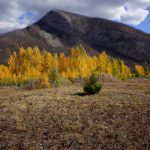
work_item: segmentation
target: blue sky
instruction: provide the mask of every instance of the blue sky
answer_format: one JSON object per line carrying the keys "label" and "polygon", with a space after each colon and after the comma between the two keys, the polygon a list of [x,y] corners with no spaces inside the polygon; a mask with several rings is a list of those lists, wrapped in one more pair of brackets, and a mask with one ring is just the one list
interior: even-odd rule
{"label": "blue sky", "polygon": [[48,12],[53,9],[57,9],[64,10],[76,13],[94,17],[104,18],[127,24],[148,33],[150,33],[150,0],[60,0],[43,0],[45,1],[39,0],[5,0],[0,0],[0,34],[8,32],[16,29],[23,28],[37,21],[44,15]]}
{"label": "blue sky", "polygon": [[[145,32],[150,34],[150,13],[149,14],[147,17],[140,25],[136,26],[135,27]],[[150,6],[148,9],[149,11],[150,12]]]}
{"label": "blue sky", "polygon": [[20,15],[18,18],[19,25],[20,24],[24,24],[26,21],[26,19],[31,20],[31,22],[34,22],[35,18],[34,17],[34,13],[32,11],[29,11],[25,12],[25,13]]}

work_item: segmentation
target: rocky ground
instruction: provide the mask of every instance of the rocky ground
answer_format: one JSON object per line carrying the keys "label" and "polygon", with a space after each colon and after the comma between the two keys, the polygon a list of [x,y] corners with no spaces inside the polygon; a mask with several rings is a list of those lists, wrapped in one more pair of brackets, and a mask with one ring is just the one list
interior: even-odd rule
{"label": "rocky ground", "polygon": [[30,90],[25,90],[21,88],[13,87],[0,87],[0,150],[30,150],[69,149],[74,150],[78,149],[87,150],[101,149],[108,150],[150,150],[150,80],[131,80],[123,82],[118,82],[104,83],[102,90],[98,95],[90,96],[84,94],[81,85],[72,85],[64,87],[48,89]]}

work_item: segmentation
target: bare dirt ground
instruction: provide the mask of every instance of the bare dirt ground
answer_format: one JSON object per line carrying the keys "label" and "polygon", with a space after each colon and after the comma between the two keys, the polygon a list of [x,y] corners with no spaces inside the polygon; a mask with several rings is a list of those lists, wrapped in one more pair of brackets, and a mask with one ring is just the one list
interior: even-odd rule
{"label": "bare dirt ground", "polygon": [[82,94],[83,90],[81,85],[73,85],[66,87],[55,88],[51,89],[25,90],[15,87],[0,87],[0,150],[48,150],[50,149],[55,150],[59,149],[82,150],[102,150],[100,149],[109,150],[150,150],[150,80],[138,79],[140,80],[131,80],[123,82],[108,83],[104,83],[102,90],[98,95],[90,96]]}

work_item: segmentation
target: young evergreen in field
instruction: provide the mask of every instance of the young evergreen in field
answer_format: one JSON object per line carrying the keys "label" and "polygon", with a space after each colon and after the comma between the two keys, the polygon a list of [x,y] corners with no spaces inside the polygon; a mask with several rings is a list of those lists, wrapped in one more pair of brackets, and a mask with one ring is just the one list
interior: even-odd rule
{"label": "young evergreen in field", "polygon": [[94,74],[92,74],[86,82],[84,88],[84,92],[90,95],[93,95],[99,93],[102,87],[102,84],[98,83],[98,77]]}

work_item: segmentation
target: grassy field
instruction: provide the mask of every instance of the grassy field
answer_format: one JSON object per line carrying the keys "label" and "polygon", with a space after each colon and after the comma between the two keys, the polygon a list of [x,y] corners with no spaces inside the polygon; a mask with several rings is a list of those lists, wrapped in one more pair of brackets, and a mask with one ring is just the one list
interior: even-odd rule
{"label": "grassy field", "polygon": [[150,80],[146,79],[138,79],[136,80],[132,80],[121,82],[104,83],[102,90],[98,95],[88,96],[83,93],[82,85],[78,84],[64,87],[48,89],[30,90],[30,91],[15,87],[1,87],[0,92],[0,149],[13,150],[48,150],[50,149],[55,150],[59,149],[84,150],[98,150],[102,149],[107,150],[150,150]]}

